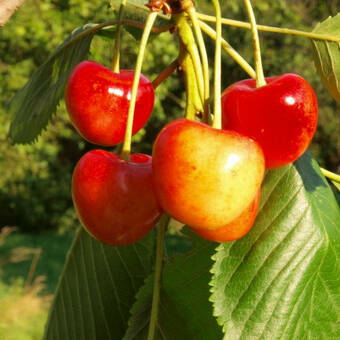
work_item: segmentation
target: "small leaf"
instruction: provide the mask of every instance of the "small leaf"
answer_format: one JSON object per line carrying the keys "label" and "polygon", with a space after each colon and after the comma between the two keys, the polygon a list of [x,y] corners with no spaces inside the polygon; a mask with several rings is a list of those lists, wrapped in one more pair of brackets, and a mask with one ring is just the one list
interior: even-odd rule
{"label": "small leaf", "polygon": [[91,42],[96,31],[103,27],[101,25],[89,24],[75,30],[56,50],[50,58],[40,67],[35,71],[28,82],[13,98],[10,104],[10,110],[13,115],[9,135],[14,143],[29,143],[35,141],[41,132],[46,126],[52,116],[56,111],[57,106],[64,93],[64,88],[70,73],[75,66],[80,62],[85,59],[88,54]]}
{"label": "small leaf", "polygon": [[[212,306],[209,300],[209,281],[211,277],[210,270],[212,263],[211,257],[216,247],[216,243],[208,242],[198,238],[192,251],[185,255],[177,256],[166,264],[163,272],[160,302],[159,316],[155,339],[193,339],[198,340],[217,339],[221,339],[222,335],[221,328],[217,325],[216,320],[212,314]],[[138,293],[136,302],[131,311],[132,316],[129,321],[129,327],[125,335],[124,340],[143,340],[147,338],[150,316],[152,300],[153,280],[152,274]]]}
{"label": "small leaf", "polygon": [[63,274],[60,280],[51,310],[45,333],[45,340],[72,339],[92,340],[121,339],[126,331],[129,315],[129,311],[134,302],[135,295],[152,269],[154,253],[154,245],[155,236],[153,231],[139,242],[128,246],[114,247],[104,245],[90,237],[84,230],[80,229],[68,256]]}
{"label": "small leaf", "polygon": [[248,235],[237,242],[221,244],[214,256],[215,262],[213,267],[212,292],[212,300],[214,304],[214,312],[225,333],[225,339],[336,339],[340,333],[340,210],[332,192],[316,163],[306,154],[294,164],[267,173],[262,192],[261,209],[254,226]]}
{"label": "small leaf", "polygon": [[[313,39],[312,41],[314,62],[319,75],[321,78],[325,86],[332,96],[340,103],[340,42],[335,42]],[[315,33],[327,35],[340,38],[340,13],[334,17],[330,17],[317,25],[313,31]]]}

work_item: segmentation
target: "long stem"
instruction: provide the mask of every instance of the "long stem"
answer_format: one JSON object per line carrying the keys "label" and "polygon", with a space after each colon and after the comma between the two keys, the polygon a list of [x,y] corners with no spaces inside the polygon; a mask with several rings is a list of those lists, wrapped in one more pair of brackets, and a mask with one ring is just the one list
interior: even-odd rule
{"label": "long stem", "polygon": [[221,14],[221,10],[220,5],[218,0],[212,0],[215,8],[216,22],[216,32],[215,51],[214,74],[214,112],[213,127],[219,129],[223,128],[222,127],[221,100],[221,37],[222,33]]}
{"label": "long stem", "polygon": [[161,218],[160,222],[158,226],[157,241],[156,257],[155,266],[154,285],[153,290],[153,297],[152,304],[150,321],[147,340],[154,340],[156,328],[157,326],[159,305],[161,285],[161,279],[163,266],[164,246],[164,238],[166,229],[170,219],[168,215],[164,214]]}
{"label": "long stem", "polygon": [[121,154],[121,159],[128,160],[130,155],[131,147],[132,130],[137,93],[142,66],[145,50],[147,43],[148,38],[150,34],[153,23],[154,23],[158,13],[156,12],[150,12],[147,18],[145,26],[139,47],[139,51],[136,64],[134,76],[131,93],[131,97],[129,106],[127,122],[124,141]]}
{"label": "long stem", "polygon": [[113,53],[112,68],[113,72],[118,73],[119,73],[120,65],[120,55],[121,35],[121,29],[123,16],[124,8],[126,5],[126,0],[122,0],[121,3],[119,11],[118,19],[118,23],[116,29],[115,37],[115,41]]}
{"label": "long stem", "polygon": [[183,74],[185,84],[186,94],[186,98],[185,115],[186,119],[194,120],[198,114],[199,116],[203,115],[204,110],[203,107],[203,103],[200,96],[198,88],[197,79],[195,73],[192,59],[185,46],[181,40],[179,42],[180,49],[179,60],[179,68]]}
{"label": "long stem", "polygon": [[[333,36],[325,34],[320,34],[298,30],[262,25],[257,25],[257,29],[261,31],[276,33],[292,35],[305,37],[313,39],[329,41],[340,42],[340,37]],[[251,24],[246,22],[240,21],[224,18],[222,18],[222,24],[247,29],[251,29]],[[217,22],[215,17],[199,13],[197,13],[199,19],[209,22]]]}
{"label": "long stem", "polygon": [[190,56],[192,60],[194,70],[197,82],[199,93],[203,103],[204,101],[204,81],[202,76],[203,72],[202,66],[198,49],[194,39],[194,34],[193,36],[192,30],[188,22],[186,17],[182,15],[177,15],[173,17],[175,18],[178,30],[178,34],[181,41],[185,47]]}
{"label": "long stem", "polygon": [[[256,73],[255,71],[243,57],[234,49],[232,47],[227,41],[222,38],[221,39],[221,44],[223,49],[233,58],[250,77],[255,79],[256,77]],[[216,40],[216,32],[208,25],[201,21],[200,20],[200,24],[201,28],[211,39]]]}
{"label": "long stem", "polygon": [[164,69],[152,82],[154,89],[155,89],[166,79],[173,74],[173,72],[177,69],[178,65],[178,59],[176,59]]}
{"label": "long stem", "polygon": [[203,97],[204,114],[203,121],[207,123],[209,116],[209,104],[210,92],[209,73],[209,69],[208,58],[203,37],[200,26],[198,18],[196,12],[195,7],[189,7],[187,12],[190,18],[193,25],[194,32],[197,40],[199,50],[202,63],[203,70],[204,88],[204,99]]}
{"label": "long stem", "polygon": [[340,175],[339,175],[328,170],[323,168],[320,168],[321,171],[324,176],[338,183],[340,183]]}
{"label": "long stem", "polygon": [[262,64],[260,45],[258,32],[254,13],[250,0],[244,0],[244,2],[249,18],[251,26],[252,37],[254,49],[255,62],[256,76],[256,88],[266,85],[266,82],[264,76]]}

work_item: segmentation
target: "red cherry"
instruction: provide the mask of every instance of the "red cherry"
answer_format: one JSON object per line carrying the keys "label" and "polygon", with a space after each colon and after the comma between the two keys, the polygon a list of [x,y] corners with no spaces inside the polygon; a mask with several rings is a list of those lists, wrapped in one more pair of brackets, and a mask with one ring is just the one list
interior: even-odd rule
{"label": "red cherry", "polygon": [[[91,61],[84,61],[77,65],[71,74],[66,87],[65,100],[72,123],[81,135],[90,142],[106,146],[110,146],[118,144],[122,142],[124,138],[127,120],[128,111],[134,74],[134,70],[121,70],[119,74],[114,72],[95,62]],[[139,131],[144,125],[150,116],[154,103],[154,90],[152,84],[145,76],[141,74],[136,102],[133,127],[133,134]]]}
{"label": "red cherry", "polygon": [[224,242],[233,241],[242,237],[247,234],[253,225],[258,211],[260,200],[260,189],[256,195],[254,199],[248,207],[235,219],[223,227],[213,230],[189,228],[194,232],[204,238],[211,241],[218,242]]}
{"label": "red cherry", "polygon": [[274,168],[286,165],[294,161],[303,154],[309,145],[317,127],[318,109],[316,95],[307,81],[295,74],[286,74],[266,79],[268,85],[256,88],[255,80],[249,79],[238,82],[227,88],[222,95],[223,129],[233,130],[250,137],[258,142],[262,148],[266,159],[266,168]]}
{"label": "red cherry", "polygon": [[236,132],[219,130],[197,122],[184,119],[179,119],[168,124],[159,134],[153,147],[153,169],[156,195],[163,209],[170,215],[179,221],[194,228],[211,229],[217,229],[223,227],[241,214],[252,201],[261,184],[264,173],[264,159],[262,151],[256,142]]}
{"label": "red cherry", "polygon": [[94,237],[104,243],[116,246],[129,244],[137,241],[147,234],[157,222],[161,215],[161,210],[156,200],[153,186],[152,169],[152,157],[142,154],[133,154],[130,161],[121,160],[118,155],[102,150],[95,150],[87,153],[81,158],[74,170],[72,182],[72,197],[78,216],[86,230]]}

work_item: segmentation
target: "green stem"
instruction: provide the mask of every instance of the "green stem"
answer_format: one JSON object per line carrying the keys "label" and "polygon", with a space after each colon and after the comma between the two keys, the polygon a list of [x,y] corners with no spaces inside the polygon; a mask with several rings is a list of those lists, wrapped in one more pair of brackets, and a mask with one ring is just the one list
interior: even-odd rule
{"label": "green stem", "polygon": [[120,55],[121,35],[121,29],[123,17],[124,8],[126,5],[126,0],[122,0],[121,3],[119,11],[118,19],[118,23],[116,29],[115,37],[115,41],[113,53],[112,68],[113,72],[118,73],[119,73],[120,67]]}
{"label": "green stem", "polygon": [[[340,42],[340,37],[331,36],[326,34],[320,34],[298,30],[262,25],[257,25],[257,29],[261,31],[276,33],[292,35],[297,36],[301,36],[313,39],[329,41],[334,42]],[[240,28],[251,29],[251,24],[246,22],[240,21],[224,18],[222,18],[222,24],[230,26],[238,27]],[[197,13],[199,19],[209,22],[215,22],[216,18],[215,17],[199,13]]]}
{"label": "green stem", "polygon": [[195,7],[190,7],[187,11],[193,25],[194,32],[197,40],[199,50],[202,63],[203,70],[204,90],[203,104],[204,110],[204,114],[203,121],[208,124],[209,116],[209,104],[210,94],[209,71],[209,67],[207,54],[204,41],[199,22],[196,12]]}
{"label": "green stem", "polygon": [[130,156],[131,146],[132,131],[135,107],[138,88],[139,82],[145,50],[150,33],[157,16],[158,12],[150,12],[147,18],[145,26],[139,47],[139,51],[136,64],[134,76],[131,93],[131,97],[129,106],[127,122],[124,141],[121,154],[121,159],[128,160]]}
{"label": "green stem", "polygon": [[256,87],[258,88],[266,85],[266,82],[264,76],[262,64],[260,45],[258,32],[254,13],[250,0],[244,0],[244,2],[249,18],[251,26],[252,37],[253,43],[255,61],[256,77]]}
{"label": "green stem", "polygon": [[173,74],[173,72],[177,69],[178,65],[178,59],[175,59],[172,63],[167,66],[152,82],[154,89],[155,89],[166,79]]}
{"label": "green stem", "polygon": [[[241,67],[250,77],[255,79],[256,77],[256,73],[255,71],[243,57],[234,49],[232,47],[227,41],[222,38],[221,39],[221,43],[222,47]],[[216,40],[216,32],[208,25],[201,21],[200,20],[200,24],[201,28],[211,39]]]}
{"label": "green stem", "polygon": [[339,175],[328,170],[323,168],[320,168],[321,171],[324,176],[338,183],[340,183],[340,175]]}
{"label": "green stem", "polygon": [[185,116],[187,119],[194,120],[197,115],[201,116],[203,113],[203,104],[199,92],[195,73],[193,64],[192,59],[184,45],[180,40],[179,70],[183,73],[185,83],[186,95],[186,105]]}
{"label": "green stem", "polygon": [[215,51],[214,74],[214,112],[213,127],[218,129],[222,129],[222,124],[221,101],[221,37],[222,33],[221,14],[221,10],[220,5],[218,0],[212,0],[215,8],[216,24],[216,32]]}
{"label": "green stem", "polygon": [[196,44],[192,30],[185,16],[181,14],[182,15],[174,15],[175,20],[177,25],[179,37],[181,41],[185,47],[190,56],[192,60],[198,88],[199,92],[202,102],[204,102],[204,88],[203,71],[198,49]]}
{"label": "green stem", "polygon": [[150,321],[147,340],[154,340],[158,319],[159,302],[160,298],[161,283],[161,279],[163,266],[164,246],[164,242],[165,232],[168,225],[170,219],[168,215],[164,214],[161,218],[158,226],[156,255],[154,279],[153,296]]}

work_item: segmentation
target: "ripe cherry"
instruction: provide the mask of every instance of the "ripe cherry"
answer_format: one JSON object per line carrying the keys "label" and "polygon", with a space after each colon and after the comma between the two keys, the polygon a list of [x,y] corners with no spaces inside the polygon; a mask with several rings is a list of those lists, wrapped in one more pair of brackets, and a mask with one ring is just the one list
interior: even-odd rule
{"label": "ripe cherry", "polygon": [[211,229],[218,229],[232,221],[241,214],[252,201],[261,184],[264,173],[264,157],[261,149],[256,142],[236,132],[219,130],[198,122],[182,119],[169,123],[160,133],[155,142],[153,150],[153,168],[155,187],[158,200],[165,211],[179,221],[194,228]]}
{"label": "ripe cherry", "polygon": [[157,222],[161,215],[161,209],[155,197],[152,174],[152,160],[150,156],[142,154],[132,154],[130,161],[121,160],[118,155],[102,150],[95,150],[87,153],[81,158],[74,170],[72,182],[72,196],[78,216],[86,230],[94,237],[104,243],[116,246],[129,244],[137,241],[147,234]]}
{"label": "ripe cherry", "polygon": [[[123,141],[125,133],[128,111],[134,74],[134,70],[121,70],[119,74],[114,72],[95,62],[91,61],[84,61],[77,65],[71,74],[66,87],[65,100],[70,117],[73,124],[80,134],[91,143],[107,146],[117,145]],[[154,90],[152,84],[145,76],[141,75],[138,89],[132,134],[135,134],[144,126],[150,115],[154,104]]]}
{"label": "ripe cherry", "polygon": [[249,79],[238,82],[227,88],[222,95],[223,129],[233,130],[250,137],[258,142],[262,148],[266,159],[266,168],[274,168],[286,165],[294,161],[303,154],[309,145],[316,129],[318,114],[318,109],[316,96],[312,88],[306,80],[296,74],[286,74],[266,79],[268,85],[256,88],[255,80]]}
{"label": "ripe cherry", "polygon": [[248,207],[236,218],[222,227],[214,230],[205,229],[201,229],[189,228],[194,232],[200,236],[208,240],[216,242],[224,242],[233,241],[238,239],[246,235],[252,227],[256,218],[259,206],[260,200],[260,190],[256,193],[255,197]]}

